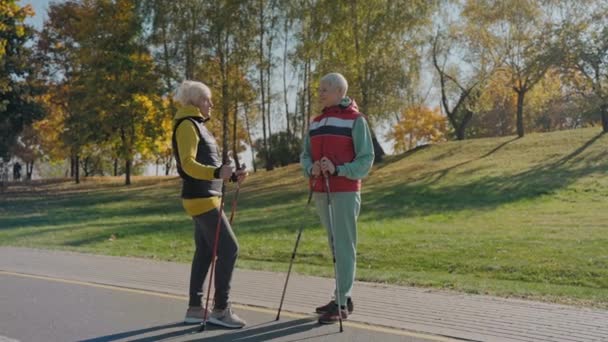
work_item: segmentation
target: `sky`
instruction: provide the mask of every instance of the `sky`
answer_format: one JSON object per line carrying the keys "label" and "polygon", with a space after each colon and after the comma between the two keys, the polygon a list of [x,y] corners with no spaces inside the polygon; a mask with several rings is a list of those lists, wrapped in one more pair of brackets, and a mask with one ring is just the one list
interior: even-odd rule
{"label": "sky", "polygon": [[27,23],[34,26],[38,29],[41,29],[44,21],[46,18],[46,10],[51,0],[22,0],[20,3],[24,5],[29,4],[34,8],[35,13],[35,17],[28,18]]}

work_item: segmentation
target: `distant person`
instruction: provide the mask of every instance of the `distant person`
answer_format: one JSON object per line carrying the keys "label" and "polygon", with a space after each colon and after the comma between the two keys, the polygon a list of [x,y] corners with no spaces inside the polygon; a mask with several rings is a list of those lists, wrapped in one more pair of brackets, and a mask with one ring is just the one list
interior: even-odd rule
{"label": "distant person", "polygon": [[13,179],[16,180],[20,180],[21,178],[21,171],[22,167],[20,163],[19,162],[15,162],[13,168]]}
{"label": "distant person", "polygon": [[[346,79],[339,73],[330,73],[320,79],[319,98],[323,113],[313,119],[305,136],[301,162],[305,175],[309,177],[317,210],[323,225],[331,235],[326,187],[323,177],[329,177],[329,190],[333,207],[333,219],[336,265],[340,288],[335,290],[334,299],[324,306],[317,307],[316,312],[320,314],[319,323],[328,324],[338,322],[340,310],[343,320],[353,311],[352,291],[355,278],[357,237],[357,221],[361,204],[361,179],[368,175],[373,163],[374,155],[371,133],[364,115],[359,112],[355,101],[346,96],[348,87]],[[337,298],[342,306],[338,309]]]}
{"label": "distant person", "polygon": [[[184,209],[193,218],[195,247],[191,270],[189,296],[189,305],[185,318],[185,323],[203,323],[205,309],[202,305],[202,299],[200,294],[203,290],[203,283],[212,262],[212,251],[218,219],[221,213],[221,227],[217,253],[216,271],[214,275],[215,293],[213,311],[207,316],[209,323],[229,328],[242,328],[247,324],[232,311],[229,300],[230,285],[239,249],[238,243],[226,216],[219,210],[222,192],[222,179],[227,182],[235,171],[230,165],[223,165],[216,140],[204,124],[211,118],[212,101],[210,89],[204,83],[192,81],[184,81],[180,86],[175,97],[178,107],[174,120],[174,131],[172,140],[174,155],[178,172],[183,181],[181,197]],[[241,170],[235,170],[239,182],[244,181],[247,173]]]}

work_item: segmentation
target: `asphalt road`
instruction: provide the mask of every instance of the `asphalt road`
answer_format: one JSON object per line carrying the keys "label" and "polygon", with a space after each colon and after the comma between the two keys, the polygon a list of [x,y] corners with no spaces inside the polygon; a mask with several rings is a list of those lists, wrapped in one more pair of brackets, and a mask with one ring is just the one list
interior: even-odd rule
{"label": "asphalt road", "polygon": [[132,290],[106,286],[73,282],[65,280],[0,273],[0,342],[75,341],[188,341],[333,341],[414,341],[419,342],[440,340],[403,331],[370,326],[345,326],[344,333],[338,333],[338,325],[322,326],[317,323],[315,315],[305,316],[286,313],[279,322],[274,321],[275,315],[271,310],[239,306],[234,310],[249,323],[247,328],[239,330],[220,329],[209,325],[205,332],[197,333],[198,325],[185,325],[181,322],[187,304],[185,298],[150,292]]}

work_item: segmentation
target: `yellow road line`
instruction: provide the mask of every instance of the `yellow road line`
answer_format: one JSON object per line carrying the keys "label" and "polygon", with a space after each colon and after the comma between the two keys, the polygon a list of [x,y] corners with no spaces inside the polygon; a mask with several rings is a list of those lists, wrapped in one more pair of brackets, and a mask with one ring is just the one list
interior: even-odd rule
{"label": "yellow road line", "polygon": [[[92,282],[80,281],[47,276],[36,275],[14,272],[0,270],[0,275],[6,275],[27,278],[51,281],[69,284],[86,286],[145,295],[150,295],[158,297],[187,301],[188,297],[180,295],[175,295],[147,290],[137,289],[112,285],[101,284]],[[430,341],[449,342],[458,341],[445,337],[408,331],[394,328],[346,321],[344,326],[370,331],[425,339]],[[234,307],[244,310],[272,315],[276,314],[276,310],[247,305],[233,304]],[[282,311],[282,315],[288,317],[298,319],[312,317],[309,315],[302,314],[286,311]]]}

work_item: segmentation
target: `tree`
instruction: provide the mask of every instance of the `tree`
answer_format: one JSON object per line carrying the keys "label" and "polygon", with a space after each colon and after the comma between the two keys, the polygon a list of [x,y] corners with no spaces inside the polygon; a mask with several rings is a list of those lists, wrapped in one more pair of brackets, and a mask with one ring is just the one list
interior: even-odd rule
{"label": "tree", "polygon": [[172,148],[173,120],[171,107],[169,98],[168,99],[163,100],[163,106],[159,112],[158,110],[159,117],[153,121],[159,124],[160,131],[157,138],[153,142],[153,153],[155,157],[155,165],[164,165],[164,172],[165,176],[169,175],[173,167],[173,160],[174,158]]}
{"label": "tree", "polygon": [[34,163],[43,156],[43,154],[40,148],[39,136],[34,128],[30,125],[25,127],[24,127],[16,143],[12,148],[12,154],[22,160],[26,165],[26,180],[31,180],[32,178]]}
{"label": "tree", "polygon": [[556,65],[561,58],[561,54],[555,42],[555,33],[553,13],[539,1],[529,0],[513,0],[496,2],[491,0],[484,1],[468,1],[462,14],[468,21],[480,23],[478,27],[482,35],[489,38],[484,40],[487,49],[495,51],[495,55],[504,56],[504,67],[509,70],[511,76],[510,85],[517,96],[516,124],[518,137],[523,137],[525,132],[524,127],[524,106],[526,94],[540,81],[551,66]]}
{"label": "tree", "polygon": [[[82,149],[89,139],[89,134],[100,130],[88,130],[87,121],[91,119],[90,109],[83,106],[82,100],[86,93],[79,78],[82,73],[82,59],[80,37],[83,25],[82,18],[91,17],[91,7],[75,1],[69,1],[61,3],[51,3],[48,10],[48,18],[44,23],[43,28],[38,37],[36,50],[47,85],[47,94],[40,99],[46,113],[44,120],[38,125],[43,143],[43,150],[50,155],[52,161],[58,158],[69,158],[70,166],[70,175],[78,184],[80,180],[80,157]],[[49,134],[51,131],[57,134]]]}
{"label": "tree", "polygon": [[[285,166],[289,164],[298,163],[301,151],[301,140],[294,135],[285,131],[276,133],[269,137],[274,148],[270,151],[264,149],[263,143],[263,139],[258,139],[255,144],[257,152],[256,157],[259,163],[267,164],[269,159],[273,162],[272,168],[279,166]],[[269,158],[269,153],[274,154]]]}
{"label": "tree", "polygon": [[[159,91],[160,81],[152,57],[140,38],[142,28],[135,0],[119,0],[115,2],[107,0],[99,0],[82,3],[85,8],[81,18],[82,26],[77,36],[82,69],[78,77],[78,86],[81,92],[80,111],[85,116],[78,121],[89,129],[93,127],[91,139],[96,142],[113,141],[116,154],[125,162],[125,184],[129,186],[133,164],[138,156],[143,157],[145,153],[151,149],[152,142],[160,131],[155,121],[160,105]],[[78,130],[82,135],[87,130]]]}
{"label": "tree", "polygon": [[65,130],[66,115],[65,107],[61,104],[54,101],[59,98],[61,92],[57,91],[57,87],[48,87],[46,93],[40,96],[39,101],[45,114],[43,118],[33,123],[32,126],[36,132],[41,150],[47,159],[51,161],[57,161],[67,159],[70,155],[70,149],[62,138],[62,135]]}
{"label": "tree", "polygon": [[29,125],[36,119],[42,116],[41,108],[35,102],[34,97],[39,92],[36,72],[33,70],[35,63],[32,63],[32,50],[25,45],[33,36],[34,30],[29,26],[24,24],[26,18],[34,15],[31,5],[21,6],[14,0],[3,0],[0,10],[0,158],[9,158],[11,146],[15,144],[18,136],[24,128]]}
{"label": "tree", "polygon": [[469,11],[470,1],[450,1],[438,11],[438,18],[434,34],[431,39],[430,53],[433,66],[438,75],[441,105],[454,131],[455,138],[459,140],[465,139],[478,106],[480,96],[485,84],[502,65],[504,56],[491,49],[495,41],[493,36],[485,31],[484,23],[473,19],[466,15]]}
{"label": "tree", "polygon": [[[272,71],[274,64],[272,54],[273,42],[277,35],[275,28],[278,21],[278,2],[275,0],[258,0],[256,5],[258,30],[257,33],[258,58],[258,64],[260,99],[260,110],[262,122],[263,144],[263,151],[272,151],[272,141],[266,138],[272,136],[271,103],[271,85]],[[266,170],[272,170],[274,164],[272,160],[272,153],[269,153],[266,159]]]}
{"label": "tree", "polygon": [[[318,80],[323,74],[334,71],[342,73],[349,81],[349,93],[357,102],[360,110],[370,118],[370,125],[374,126],[401,110],[402,100],[406,93],[413,91],[417,85],[420,67],[419,47],[424,43],[422,34],[426,26],[430,24],[432,11],[437,3],[433,1],[392,1],[384,0],[362,1],[335,1],[323,0],[299,7],[313,7],[308,11],[302,10],[303,29],[310,28],[311,32],[305,32],[306,41],[301,42],[297,51],[302,54],[305,60],[310,57],[310,62],[305,66],[314,70],[312,74],[306,73],[307,82],[312,77]],[[376,161],[380,161],[385,153],[374,135],[374,145]],[[312,87],[307,87],[309,94]]]}
{"label": "tree", "polygon": [[[588,114],[589,110],[583,99],[567,81],[567,75],[557,68],[552,68],[545,75],[527,95],[524,110],[527,114],[524,121],[525,126],[531,131],[540,132],[546,132],[561,129],[568,129],[586,126],[589,122]],[[471,137],[490,137],[511,135],[515,129],[516,119],[512,114],[517,109],[517,94],[511,89],[510,84],[511,77],[508,70],[504,69],[493,74],[483,86],[478,103],[476,114],[471,123],[469,133]]]}
{"label": "tree", "polygon": [[430,108],[421,105],[407,108],[403,111],[400,119],[393,127],[388,136],[394,140],[394,149],[398,154],[414,148],[420,144],[435,143],[445,140],[445,136],[447,132],[447,123],[446,118],[441,112],[439,108]]}
{"label": "tree", "polygon": [[566,9],[570,15],[566,17],[565,22],[561,29],[562,44],[567,56],[567,68],[574,71],[573,82],[583,95],[590,100],[599,110],[603,131],[608,133],[608,27],[605,23],[608,18],[608,5],[600,2],[586,3],[568,2]]}
{"label": "tree", "polygon": [[[443,62],[439,62],[439,55],[440,37],[438,34],[432,42],[432,58],[434,67],[439,76],[441,96],[441,104],[452,127],[453,127],[456,139],[460,140],[464,140],[466,136],[466,130],[473,116],[476,103],[480,93],[479,89],[480,85],[485,79],[485,74],[474,75],[468,78],[464,84],[460,81],[447,70],[446,65],[448,59],[447,52]],[[455,94],[450,97],[450,91]]]}

